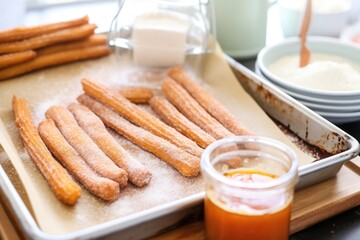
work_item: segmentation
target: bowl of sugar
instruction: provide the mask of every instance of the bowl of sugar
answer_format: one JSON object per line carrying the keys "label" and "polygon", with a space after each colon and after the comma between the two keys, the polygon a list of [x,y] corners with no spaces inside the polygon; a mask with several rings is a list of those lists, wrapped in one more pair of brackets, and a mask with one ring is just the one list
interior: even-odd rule
{"label": "bowl of sugar", "polygon": [[316,96],[332,98],[351,98],[360,96],[360,48],[349,44],[344,43],[336,39],[321,37],[309,37],[307,45],[312,53],[310,63],[306,66],[302,68],[299,67],[299,59],[300,45],[299,38],[289,38],[278,44],[262,49],[258,56],[257,60],[260,70],[266,78],[282,87],[292,91],[312,96]]}
{"label": "bowl of sugar", "polygon": [[[258,55],[257,60],[257,70],[266,80],[277,86],[282,90],[304,104],[311,108],[311,103],[322,104],[331,112],[338,113],[339,108],[334,106],[339,104],[343,106],[352,105],[360,99],[360,47],[342,41],[338,39],[326,37],[308,37],[307,45],[311,52],[311,56],[310,63],[304,67],[299,67],[300,55],[300,39],[296,37],[294,38],[288,38],[277,44],[263,48]],[[354,112],[351,107],[349,111]]]}

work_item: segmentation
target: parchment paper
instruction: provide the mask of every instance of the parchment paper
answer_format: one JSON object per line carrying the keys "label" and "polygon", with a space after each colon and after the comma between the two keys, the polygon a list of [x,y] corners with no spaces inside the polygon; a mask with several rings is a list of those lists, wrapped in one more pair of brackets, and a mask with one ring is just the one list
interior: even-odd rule
{"label": "parchment paper", "polygon": [[[51,105],[58,104],[66,105],[71,102],[75,101],[77,96],[82,93],[80,81],[84,76],[102,82],[106,85],[115,88],[121,85],[138,86],[147,86],[153,88],[156,93],[160,93],[161,82],[166,73],[166,69],[145,69],[133,66],[129,57],[125,54],[120,56],[113,54],[105,58],[62,66],[40,71],[18,78],[0,82],[0,116],[9,132],[16,147],[21,160],[16,162],[17,157],[10,157],[20,179],[14,171],[7,171],[15,186],[19,184],[21,178],[28,197],[29,203],[24,190],[20,193],[31,208],[40,228],[46,233],[57,235],[65,234],[92,226],[169,202],[200,192],[204,190],[202,177],[190,178],[184,177],[171,167],[151,154],[141,149],[117,134],[112,132],[120,144],[150,169],[153,174],[153,178],[148,186],[142,189],[136,188],[130,184],[122,191],[120,199],[113,203],[107,203],[94,197],[84,189],[81,197],[75,206],[71,207],[65,205],[55,198],[47,183],[29,157],[22,144],[18,131],[15,126],[13,114],[11,107],[11,99],[14,94],[27,99],[32,109],[36,125],[44,118],[44,113]],[[185,67],[190,74],[206,88],[236,116],[241,121],[258,135],[268,136],[279,140],[289,145],[297,152],[301,166],[314,160],[296,148],[278,128],[273,122],[243,89],[231,71],[218,48],[218,53],[204,57],[189,57]],[[9,159],[5,152],[0,152],[0,163],[7,169],[11,169]]]}

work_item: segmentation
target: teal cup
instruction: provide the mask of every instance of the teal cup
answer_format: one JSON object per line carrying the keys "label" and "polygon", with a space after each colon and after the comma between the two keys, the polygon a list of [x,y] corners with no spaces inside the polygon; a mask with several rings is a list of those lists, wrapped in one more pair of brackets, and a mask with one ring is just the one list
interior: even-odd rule
{"label": "teal cup", "polygon": [[266,42],[267,14],[268,8],[270,5],[269,0],[213,0],[214,6],[216,29],[216,34],[218,42],[225,53],[234,58],[248,58],[256,56],[259,51],[265,46]]}

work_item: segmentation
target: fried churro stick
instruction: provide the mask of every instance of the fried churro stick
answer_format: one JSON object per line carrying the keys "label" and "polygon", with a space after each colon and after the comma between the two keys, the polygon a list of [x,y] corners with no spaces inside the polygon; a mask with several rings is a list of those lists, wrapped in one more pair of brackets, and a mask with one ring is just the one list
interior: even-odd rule
{"label": "fried churro stick", "polygon": [[119,93],[131,102],[140,104],[144,103],[148,103],[148,101],[152,98],[153,94],[152,90],[150,88],[142,87],[121,87],[119,91],[121,92]]}
{"label": "fried churro stick", "polygon": [[87,94],[115,110],[118,113],[126,118],[130,121],[139,126],[144,128],[158,136],[163,138],[167,140],[193,155],[200,157],[203,150],[194,142],[178,132],[174,129],[167,125],[157,118],[126,99],[120,95],[113,92],[109,89],[88,79],[83,79],[82,81],[83,89]]}
{"label": "fried churro stick", "polygon": [[154,96],[149,102],[150,105],[155,112],[168,124],[184,135],[188,137],[197,143],[200,147],[205,148],[210,144],[215,141],[215,138],[205,132],[179,112],[166,98],[158,96]]}
{"label": "fried churro stick", "polygon": [[85,162],[74,149],[66,140],[56,126],[54,122],[50,119],[46,119],[39,124],[38,130],[41,137],[49,149],[54,155],[66,168],[79,182],[83,184],[85,188],[95,195],[107,201],[114,201],[119,198],[120,191],[119,184],[114,181],[100,176],[93,171]]}
{"label": "fried churro stick", "polygon": [[2,43],[0,45],[0,53],[6,53],[17,52],[21,51],[32,50],[47,46],[61,42],[71,41],[74,40],[84,38],[93,34],[96,27],[96,25],[92,24],[87,24],[80,26],[66,29],[51,33],[42,35],[35,37],[19,41]]}
{"label": "fried churro stick", "polygon": [[102,34],[98,34],[100,35],[92,35],[89,37],[85,39],[74,41],[62,43],[42,48],[41,48],[36,51],[39,56],[45,55],[62,52],[62,51],[66,51],[80,49],[100,45],[106,45],[107,43],[107,36]]}
{"label": "fried churro stick", "polygon": [[146,168],[146,167],[134,158],[119,144],[116,141],[107,130],[104,124],[98,116],[96,116],[93,112],[83,105],[76,103],[71,103],[68,107],[75,117],[77,121],[82,128],[92,139],[107,156],[111,159],[120,167],[125,170],[128,174],[128,178],[135,186],[142,187],[149,183],[152,175]]}
{"label": "fried churro stick", "polygon": [[212,96],[212,95],[193,80],[191,78],[184,70],[182,67],[175,67],[168,70],[168,75],[184,87],[197,102],[216,119],[223,125],[232,132],[236,135],[254,135],[254,133],[245,127],[234,115]]}
{"label": "fried churro stick", "polygon": [[190,120],[212,136],[217,139],[221,139],[227,137],[233,136],[233,134],[223,126],[200,106],[187,92],[184,88],[172,79],[167,77],[163,82],[162,87],[163,91],[166,96],[175,107]]}
{"label": "fried churro stick", "polygon": [[29,155],[43,175],[57,198],[64,203],[71,205],[75,204],[77,200],[81,195],[81,189],[73,180],[66,170],[54,159],[49,151],[40,137],[33,121],[29,105],[25,99],[14,96],[12,100],[13,109],[15,114],[15,119],[16,125],[19,130],[22,140]]}
{"label": "fried churro stick", "polygon": [[119,133],[140,147],[152,153],[175,168],[184,176],[197,176],[200,170],[200,159],[186,152],[160,137],[159,137],[140,127],[134,125],[101,103],[87,95],[84,94],[77,98],[79,102],[91,109],[94,113],[98,115],[105,124]]}
{"label": "fried churro stick", "polygon": [[27,27],[20,27],[2,31],[0,31],[0,43],[4,42],[8,42],[20,40],[46,34],[67,28],[69,28],[82,25],[88,23],[88,16],[84,16],[84,17],[66,21],[47,24],[35,26]]}
{"label": "fried churro stick", "polygon": [[37,56],[36,52],[32,50],[28,50],[28,51],[13,53],[8,54],[0,55],[0,68],[8,67],[14,65],[28,61],[33,59]]}
{"label": "fried churro stick", "polygon": [[93,47],[57,53],[38,57],[33,60],[14,66],[10,67],[0,70],[0,80],[4,80],[30,72],[52,66],[73,62],[83,60],[96,58],[104,56],[110,54],[110,49],[106,46],[97,46]]}
{"label": "fried churro stick", "polygon": [[48,109],[46,113],[46,117],[52,119],[55,123],[58,128],[65,138],[70,144],[89,165],[93,169],[102,176],[118,182],[120,185],[122,187],[127,185],[127,174],[124,170],[120,168],[110,159],[104,154],[85,132],[80,128],[71,112],[62,106],[53,106]]}

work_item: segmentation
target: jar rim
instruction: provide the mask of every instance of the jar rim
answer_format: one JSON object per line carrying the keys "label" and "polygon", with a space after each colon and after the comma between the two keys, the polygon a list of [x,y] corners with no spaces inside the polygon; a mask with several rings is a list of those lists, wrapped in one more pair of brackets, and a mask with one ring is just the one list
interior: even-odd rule
{"label": "jar rim", "polygon": [[[203,174],[207,177],[210,177],[214,180],[223,184],[233,187],[248,189],[255,189],[259,190],[264,189],[269,189],[277,187],[284,185],[289,185],[289,187],[293,187],[298,179],[298,163],[296,155],[294,151],[290,147],[279,141],[268,137],[258,136],[236,136],[222,139],[214,142],[207,147],[204,151],[201,157],[201,166]],[[271,181],[262,183],[246,183],[230,179],[222,174],[216,170],[210,162],[210,156],[213,151],[219,147],[225,144],[230,144],[232,143],[258,143],[276,148],[287,155],[291,160],[291,164],[290,168],[286,173]]]}

